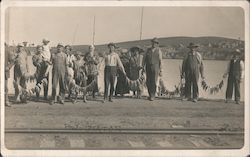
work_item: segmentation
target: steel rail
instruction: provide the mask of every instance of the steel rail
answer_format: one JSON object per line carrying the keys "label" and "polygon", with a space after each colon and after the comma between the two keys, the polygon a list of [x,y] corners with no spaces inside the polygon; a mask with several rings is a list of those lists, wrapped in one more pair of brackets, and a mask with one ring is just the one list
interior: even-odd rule
{"label": "steel rail", "polygon": [[28,134],[32,133],[49,134],[53,134],[57,133],[62,134],[179,134],[186,135],[184,134],[191,135],[240,135],[244,135],[244,131],[233,131],[217,129],[191,129],[193,128],[188,129],[184,128],[180,129],[51,129],[27,128],[6,128],[5,131],[6,134],[17,133]]}

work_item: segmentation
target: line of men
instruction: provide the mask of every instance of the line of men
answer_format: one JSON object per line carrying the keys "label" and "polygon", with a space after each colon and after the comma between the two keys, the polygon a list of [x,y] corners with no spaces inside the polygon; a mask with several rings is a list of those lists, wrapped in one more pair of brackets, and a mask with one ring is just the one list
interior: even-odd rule
{"label": "line of men", "polygon": [[[68,45],[64,46],[61,44],[57,44],[57,53],[51,55],[49,45],[48,47],[49,40],[45,39],[43,41],[43,45],[37,47],[38,54],[33,57],[33,62],[37,69],[36,78],[38,83],[44,78],[48,80],[48,67],[52,67],[52,97],[49,104],[54,104],[55,102],[64,103],[65,93],[67,89],[67,81],[73,78],[80,86],[84,86],[87,84],[83,81],[86,73],[87,73],[87,79],[89,83],[96,79],[98,74],[98,70],[97,66],[99,63],[98,55],[94,54],[94,46],[90,46],[88,54],[84,61],[80,56],[80,53],[77,53],[75,58],[71,51],[71,47]],[[190,101],[197,102],[199,97],[198,81],[200,75],[203,80],[205,79],[204,72],[204,67],[202,57],[197,50],[198,46],[191,42],[188,46],[189,50],[183,60],[181,76],[182,82],[185,83],[184,99]],[[151,40],[151,47],[147,49],[144,55],[142,65],[142,73],[146,72],[146,83],[149,95],[148,98],[149,101],[154,101],[156,93],[157,84],[158,78],[162,76],[163,71],[162,62],[162,53],[159,45],[159,41],[156,37]],[[126,76],[126,72],[119,56],[116,52],[117,46],[113,43],[109,43],[107,46],[109,50],[105,56],[104,83],[104,102],[107,101],[113,102],[113,98],[115,87],[115,82],[117,75],[117,69],[120,69],[122,73]],[[241,57],[241,52],[237,50],[233,53],[232,58],[228,66],[227,71],[223,76],[224,78],[228,76],[228,81],[226,95],[226,102],[232,99],[233,88],[235,91],[235,101],[238,105],[240,101],[240,84],[243,78],[244,63]],[[17,56],[6,53],[5,64],[5,80],[8,81],[10,68],[14,65],[14,80],[18,82],[23,88],[26,88],[26,78],[29,71],[27,63],[27,55],[22,45],[18,44]],[[48,100],[48,83],[44,88],[44,98]],[[8,99],[8,89],[6,85],[6,88],[5,94],[6,106],[10,106]],[[93,91],[92,96],[95,97],[95,93],[99,90],[97,83]],[[57,100],[56,91],[58,82],[59,84],[59,100]],[[15,98],[18,103],[19,101],[18,94],[15,90]],[[83,68],[86,62],[89,63],[88,70]],[[13,57],[10,56],[15,56],[15,61],[13,64]],[[39,91],[36,96],[39,97]]]}

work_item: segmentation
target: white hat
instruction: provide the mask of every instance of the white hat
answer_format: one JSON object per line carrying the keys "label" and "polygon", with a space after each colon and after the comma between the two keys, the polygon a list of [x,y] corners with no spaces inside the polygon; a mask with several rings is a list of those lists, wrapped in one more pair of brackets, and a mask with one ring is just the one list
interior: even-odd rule
{"label": "white hat", "polygon": [[41,41],[44,42],[48,42],[46,43],[50,42],[47,38],[45,38]]}

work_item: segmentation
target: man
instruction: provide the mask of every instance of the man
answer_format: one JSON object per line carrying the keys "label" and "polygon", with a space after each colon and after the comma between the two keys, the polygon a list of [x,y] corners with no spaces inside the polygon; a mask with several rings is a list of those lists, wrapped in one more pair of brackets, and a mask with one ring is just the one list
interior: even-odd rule
{"label": "man", "polygon": [[20,85],[23,89],[26,89],[26,81],[28,76],[29,70],[27,62],[27,54],[24,48],[23,44],[18,44],[17,49],[17,56],[15,61],[14,72],[14,80],[16,85],[15,88],[15,100],[17,103],[21,102],[20,96],[19,94],[19,90],[18,86]]}
{"label": "man", "polygon": [[112,98],[114,90],[114,85],[117,73],[117,67],[119,67],[122,71],[124,75],[126,75],[125,71],[119,56],[118,55],[115,51],[116,46],[114,43],[110,43],[108,44],[109,52],[105,57],[105,61],[104,78],[104,84],[105,88],[104,93],[104,102],[106,101],[108,96],[108,90],[110,85],[110,89],[109,100],[111,102],[113,102]]}
{"label": "man", "polygon": [[[33,65],[37,68],[36,70],[35,77],[37,81],[36,85],[41,84],[42,80],[45,79],[46,79],[46,82],[48,82],[49,78],[48,74],[47,76],[46,73],[47,69],[49,65],[50,64],[46,61],[44,59],[42,55],[43,51],[44,51],[42,46],[40,45],[38,45],[37,48],[37,54],[32,57]],[[44,83],[46,84],[43,84],[44,90],[44,99],[47,100],[48,98],[48,83]],[[37,92],[36,90],[36,95],[37,99],[39,98],[40,94],[40,88]]]}
{"label": "man", "polygon": [[89,52],[86,56],[85,58],[87,71],[87,83],[88,85],[93,81],[95,80],[95,84],[92,92],[92,97],[95,98],[95,93],[98,92],[98,82],[97,78],[98,74],[98,69],[97,65],[99,64],[99,58],[95,53],[95,49],[94,45],[90,45],[89,48]]}
{"label": "man", "polygon": [[48,39],[44,39],[42,40],[43,46],[42,44],[43,50],[42,55],[45,61],[50,61],[51,59],[51,55],[49,43],[50,41]]}
{"label": "man", "polygon": [[[68,90],[68,86],[70,81],[73,79],[74,73],[73,66],[73,62],[75,59],[75,57],[72,53],[72,49],[70,45],[66,45],[65,47],[65,51],[67,58],[68,65],[67,67],[65,80],[66,84],[64,85],[66,85],[66,89]],[[70,93],[69,96],[70,98]]]}
{"label": "man", "polygon": [[237,49],[233,52],[233,56],[231,60],[228,65],[227,71],[226,72],[223,76],[223,78],[226,78],[228,75],[228,80],[226,92],[226,103],[230,100],[232,99],[233,89],[234,89],[235,96],[235,100],[236,104],[240,104],[240,83],[242,82],[244,75],[244,63],[241,58],[241,51],[238,49]]}
{"label": "man", "polygon": [[[197,53],[197,50],[198,46],[193,43],[190,43],[188,47],[190,50],[187,55],[187,56],[184,57],[182,65],[182,72],[181,76],[183,83],[185,77],[185,98],[186,98],[190,101],[196,102],[198,101],[199,91],[198,87],[199,75],[200,73],[203,80],[205,79],[204,74],[204,69],[203,64],[202,57],[198,51]],[[193,95],[192,99],[191,97],[191,90],[193,94]]]}
{"label": "man", "polygon": [[51,105],[57,102],[56,96],[56,92],[58,81],[59,83],[59,88],[60,86],[59,94],[59,98],[60,98],[58,102],[62,104],[64,104],[65,88],[65,76],[67,65],[68,65],[67,58],[66,54],[63,52],[64,48],[65,47],[61,44],[58,44],[57,47],[57,53],[52,56],[52,62],[53,66],[52,71],[52,99],[50,103]]}
{"label": "man", "polygon": [[157,85],[158,77],[162,75],[162,53],[160,48],[159,47],[159,42],[157,38],[153,38],[151,41],[152,43],[152,47],[148,49],[147,49],[146,53],[144,57],[142,66],[143,68],[146,67],[146,83],[148,90],[149,95],[148,100],[153,101],[155,97],[156,89]]}
{"label": "man", "polygon": [[13,66],[15,62],[15,57],[16,57],[14,53],[10,51],[7,44],[5,42],[5,106],[10,107],[11,107],[8,97],[8,80],[10,77],[10,70]]}

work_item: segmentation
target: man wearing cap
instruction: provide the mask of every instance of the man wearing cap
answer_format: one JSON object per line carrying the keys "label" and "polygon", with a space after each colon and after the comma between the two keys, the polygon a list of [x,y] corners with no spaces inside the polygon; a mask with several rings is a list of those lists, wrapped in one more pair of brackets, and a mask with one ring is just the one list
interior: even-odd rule
{"label": "man wearing cap", "polygon": [[244,63],[242,59],[241,58],[241,51],[238,49],[236,49],[233,53],[232,59],[230,61],[228,65],[228,66],[227,70],[223,76],[223,78],[226,78],[228,75],[228,80],[226,92],[226,103],[232,99],[233,91],[234,88],[235,98],[235,100],[236,104],[240,104],[240,84],[242,81],[244,77]]}
{"label": "man wearing cap", "polygon": [[8,98],[8,80],[10,77],[10,70],[13,66],[15,62],[15,57],[16,57],[14,53],[14,52],[11,51],[6,43],[5,44],[5,106],[9,107],[11,106]]}
{"label": "man wearing cap", "polygon": [[[36,70],[35,77],[37,81],[36,85],[41,84],[42,79],[46,79],[47,83],[49,79],[48,75],[46,75],[46,71],[49,65],[44,59],[43,55],[42,57],[43,50],[43,46],[39,45],[37,47],[37,51],[36,56],[35,54],[32,58],[33,64],[37,69]],[[48,98],[48,83],[44,84],[43,83],[44,93],[44,99],[47,100]],[[40,88],[39,91],[36,91],[36,95],[37,99],[39,98],[40,94]]]}
{"label": "man wearing cap", "polygon": [[104,101],[106,101],[108,96],[108,90],[110,85],[110,88],[109,101],[112,102],[112,98],[114,90],[114,85],[117,73],[117,67],[120,68],[123,74],[126,75],[124,68],[119,56],[115,51],[116,47],[117,48],[115,44],[114,43],[110,43],[108,44],[109,52],[105,57],[105,61],[104,78],[104,84],[105,88],[104,93]]}
{"label": "man wearing cap", "polygon": [[89,84],[93,81],[95,80],[95,84],[93,89],[92,92],[92,97],[95,98],[95,93],[98,92],[98,82],[97,78],[98,74],[99,74],[97,65],[99,64],[99,58],[95,53],[95,49],[94,45],[90,45],[89,47],[89,51],[85,57],[87,71],[87,75],[88,79],[87,80],[87,84]]}
{"label": "man wearing cap", "polygon": [[[19,43],[17,47],[17,56],[15,61],[14,72],[14,80],[16,84],[21,86],[22,88],[26,89],[26,80],[28,79],[29,73],[29,68],[27,62],[27,53],[24,48],[23,44]],[[19,92],[18,86],[15,86],[15,101],[19,103],[20,101],[21,103]]]}
{"label": "man wearing cap", "polygon": [[146,83],[148,90],[149,95],[148,99],[151,101],[153,101],[155,97],[156,89],[157,85],[158,77],[162,75],[162,53],[160,48],[159,47],[159,42],[157,38],[153,38],[151,41],[152,43],[152,47],[147,49],[146,53],[144,57],[142,67],[144,68],[145,66],[146,70]]}
{"label": "man wearing cap", "polygon": [[57,53],[52,56],[52,62],[53,66],[52,71],[52,99],[50,104],[52,105],[53,103],[57,102],[56,96],[56,92],[58,81],[59,83],[59,88],[60,86],[59,95],[59,103],[64,104],[65,88],[65,74],[67,69],[66,69],[68,64],[67,60],[67,56],[66,55],[63,51],[64,50],[64,46],[62,44],[58,44],[57,47]]}
{"label": "man wearing cap", "polygon": [[[184,58],[182,64],[182,70],[181,77],[184,83],[184,79],[185,81],[185,98],[189,99],[187,100],[193,100],[191,101],[196,102],[198,101],[199,91],[198,86],[199,74],[201,74],[202,79],[205,79],[204,74],[204,69],[203,64],[202,57],[199,52],[195,51],[198,47],[198,45],[193,44],[195,43],[190,43],[188,47],[190,50],[186,56]],[[193,93],[192,99],[191,97],[191,93]]]}

